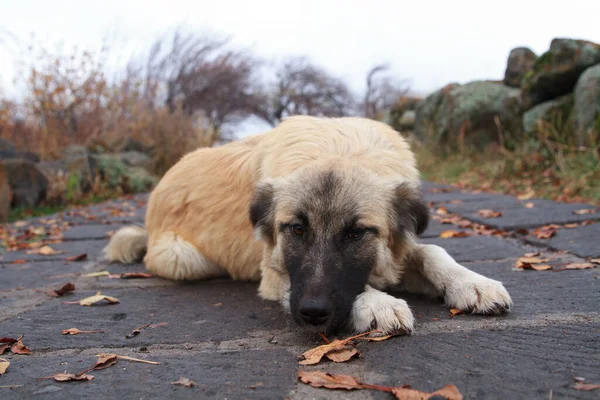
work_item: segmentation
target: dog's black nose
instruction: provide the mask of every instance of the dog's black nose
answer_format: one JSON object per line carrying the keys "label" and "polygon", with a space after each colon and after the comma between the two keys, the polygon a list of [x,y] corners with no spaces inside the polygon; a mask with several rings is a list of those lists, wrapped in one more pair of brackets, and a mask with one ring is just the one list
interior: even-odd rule
{"label": "dog's black nose", "polygon": [[329,305],[327,299],[324,298],[320,299],[312,299],[303,301],[300,306],[299,311],[300,315],[305,322],[312,325],[321,325],[325,324],[328,320],[330,316]]}

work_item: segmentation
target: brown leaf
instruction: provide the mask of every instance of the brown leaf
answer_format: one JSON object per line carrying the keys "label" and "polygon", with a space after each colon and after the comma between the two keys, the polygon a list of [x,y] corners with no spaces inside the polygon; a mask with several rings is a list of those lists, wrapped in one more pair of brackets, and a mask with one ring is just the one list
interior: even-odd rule
{"label": "brown leaf", "polygon": [[477,214],[483,218],[497,218],[502,216],[504,212],[500,211],[496,211],[489,209],[482,209],[477,211]]}
{"label": "brown leaf", "polygon": [[105,300],[110,304],[118,304],[119,300],[113,297],[102,295],[101,292],[97,292],[97,294],[93,296],[88,297],[75,302],[64,302],[67,304],[78,304],[82,306],[91,306],[104,300]]}
{"label": "brown leaf", "polygon": [[529,253],[524,256],[516,260],[515,267],[521,269],[531,269],[539,271],[548,270],[552,269],[552,266],[540,263],[550,261],[546,258],[540,258],[530,255],[532,254],[539,255],[539,253]]}
{"label": "brown leaf", "polygon": [[139,359],[127,356],[117,355],[118,359],[126,360],[126,361],[142,363],[147,364],[156,365],[160,365],[160,362],[151,361],[147,360]]}
{"label": "brown leaf", "polygon": [[445,231],[444,231],[440,234],[440,238],[460,238],[470,236],[468,232],[451,230],[447,230]]}
{"label": "brown leaf", "polygon": [[65,284],[60,288],[55,290],[48,291],[50,292],[47,293],[54,297],[60,297],[71,292],[75,290],[75,286],[73,283],[69,282]]}
{"label": "brown leaf", "polygon": [[451,318],[457,315],[465,313],[462,310],[453,308],[449,310],[451,311],[450,312],[449,317]]}
{"label": "brown leaf", "polygon": [[94,379],[94,376],[84,373],[79,374],[57,373],[57,374],[50,376],[45,377],[40,379],[53,379],[58,382],[77,381],[89,381]]}
{"label": "brown leaf", "polygon": [[370,337],[366,337],[363,339],[369,341],[374,342],[378,342],[387,340],[397,335],[386,335],[384,336],[378,336]]}
{"label": "brown leaf", "polygon": [[341,340],[337,339],[329,343],[317,347],[309,350],[300,355],[301,361],[300,359],[299,364],[304,365],[312,365],[317,364],[321,361],[322,357],[331,352],[336,352],[345,350],[347,351],[352,349],[352,347],[348,346],[348,343],[353,340],[367,335],[372,332],[368,332],[360,335],[355,336],[351,337]]}
{"label": "brown leaf", "polygon": [[197,384],[189,379],[182,376],[176,381],[171,383],[174,385],[180,385],[186,387],[192,387],[197,386]]}
{"label": "brown leaf", "polygon": [[25,345],[23,344],[21,340],[24,336],[25,335],[21,335],[16,341],[17,342],[13,342],[11,346],[10,351],[15,354],[26,355],[31,355],[32,353],[30,349]]}
{"label": "brown leaf", "polygon": [[592,263],[596,264],[600,264],[600,258],[596,258],[588,260]]}
{"label": "brown leaf", "polygon": [[446,215],[448,214],[448,210],[445,207],[441,206],[443,207],[439,207],[436,211],[437,214],[442,215]]}
{"label": "brown leaf", "polygon": [[73,262],[86,261],[88,257],[87,254],[88,253],[84,253],[82,254],[81,254],[74,256],[67,257],[65,260],[69,262]]}
{"label": "brown leaf", "polygon": [[6,343],[2,343],[4,344],[0,344],[0,355],[4,354],[10,348],[10,344]]}
{"label": "brown leaf", "polygon": [[540,252],[534,252],[530,253],[525,253],[524,257],[536,257],[540,255]]}
{"label": "brown leaf", "polygon": [[116,354],[108,353],[102,353],[98,355],[98,359],[95,364],[90,370],[102,370],[110,367],[116,364],[118,360],[118,356]]}
{"label": "brown leaf", "polygon": [[529,202],[524,205],[526,209],[527,208],[530,209],[535,207],[535,204],[533,202]]}
{"label": "brown leaf", "polygon": [[23,264],[27,263],[27,260],[23,259],[16,259],[18,260],[14,260],[9,264]]}
{"label": "brown leaf", "polygon": [[579,209],[573,211],[573,214],[579,215],[592,214],[596,213],[596,210],[594,209]]}
{"label": "brown leaf", "polygon": [[562,268],[556,270],[556,271],[569,270],[579,270],[595,268],[595,265],[591,263],[586,262],[584,263],[571,263],[566,265]]}
{"label": "brown leaf", "polygon": [[531,189],[526,192],[522,194],[517,196],[517,199],[520,200],[528,200],[534,197],[535,195],[535,191],[532,189]]}
{"label": "brown leaf", "polygon": [[561,228],[559,226],[554,224],[550,224],[550,225],[543,226],[539,228],[534,229],[533,233],[537,238],[542,239],[548,239],[554,236],[559,228]]}
{"label": "brown leaf", "polygon": [[576,383],[573,387],[574,389],[584,391],[591,391],[595,390],[600,389],[600,384],[592,384]]}
{"label": "brown leaf", "polygon": [[64,335],[75,335],[79,334],[98,333],[104,333],[104,331],[102,330],[83,330],[83,331],[76,328],[71,328],[69,329],[65,329],[60,332]]}
{"label": "brown leaf", "polygon": [[0,375],[4,374],[6,371],[10,364],[11,363],[7,360],[3,358],[0,358]]}
{"label": "brown leaf", "polygon": [[455,385],[450,384],[443,387],[443,388],[431,393],[424,392],[408,387],[392,388],[392,392],[397,400],[424,400],[429,399],[433,397],[439,396],[444,398],[448,400],[462,400],[463,396]]}
{"label": "brown leaf", "polygon": [[562,226],[567,229],[571,229],[579,227],[581,225],[578,223],[569,223],[571,224],[566,224]]}
{"label": "brown leaf", "polygon": [[45,245],[37,249],[29,250],[25,253],[30,254],[37,254],[49,256],[50,255],[55,255],[64,253],[64,251],[58,251],[47,245]]}
{"label": "brown leaf", "polygon": [[320,371],[298,371],[298,378],[304,383],[316,388],[322,387],[330,389],[345,389],[347,390],[362,389],[366,387],[362,384],[352,376],[340,374],[338,375],[334,375]]}
{"label": "brown leaf", "polygon": [[[121,279],[143,279],[155,277],[152,274],[143,272],[128,272],[126,273],[119,274],[115,277],[117,277]],[[109,278],[113,278],[113,275],[110,275]]]}
{"label": "brown leaf", "polygon": [[340,363],[345,362],[349,360],[353,357],[359,355],[359,351],[355,348],[347,348],[345,349],[328,352],[325,357],[334,362]]}

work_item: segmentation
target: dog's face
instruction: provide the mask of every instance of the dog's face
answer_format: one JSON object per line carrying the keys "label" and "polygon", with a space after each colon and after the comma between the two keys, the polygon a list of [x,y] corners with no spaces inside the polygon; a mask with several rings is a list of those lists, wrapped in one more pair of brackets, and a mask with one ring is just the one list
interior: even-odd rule
{"label": "dog's face", "polygon": [[283,181],[262,184],[257,189],[250,208],[250,218],[258,233],[270,248],[273,254],[271,267],[289,275],[291,286],[289,297],[289,308],[297,323],[318,326],[327,331],[337,330],[346,321],[356,296],[362,292],[370,278],[375,274],[391,274],[396,249],[402,247],[401,242],[424,230],[428,220],[427,208],[410,187],[404,184],[393,184],[357,168],[316,168],[302,172]]}

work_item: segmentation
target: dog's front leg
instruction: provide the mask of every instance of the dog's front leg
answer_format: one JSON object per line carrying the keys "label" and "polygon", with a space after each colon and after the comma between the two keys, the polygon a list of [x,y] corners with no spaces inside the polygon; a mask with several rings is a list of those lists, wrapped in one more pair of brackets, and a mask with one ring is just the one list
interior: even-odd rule
{"label": "dog's front leg", "polygon": [[374,336],[381,336],[391,334],[402,334],[409,335],[413,332],[414,318],[412,312],[404,300],[397,298],[373,288],[367,284],[364,292],[358,295],[355,300],[351,312],[351,320],[352,328],[358,333],[366,332],[374,329],[380,331]]}
{"label": "dog's front leg", "polygon": [[509,310],[512,305],[512,299],[501,282],[485,277],[466,268],[459,264],[441,247],[434,245],[420,245],[416,251],[416,257],[411,257],[415,265],[408,265],[409,270],[415,268],[436,290],[439,294],[443,296],[447,305],[453,308],[479,314],[498,314]]}

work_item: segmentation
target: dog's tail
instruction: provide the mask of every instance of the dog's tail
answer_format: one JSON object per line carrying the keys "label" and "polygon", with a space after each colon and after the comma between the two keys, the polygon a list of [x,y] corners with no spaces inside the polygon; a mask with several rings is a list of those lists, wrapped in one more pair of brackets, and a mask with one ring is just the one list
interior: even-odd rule
{"label": "dog's tail", "polygon": [[128,226],[120,229],[112,236],[108,244],[103,250],[105,260],[109,262],[128,263],[136,262],[141,260],[145,254],[147,249],[148,233],[143,227],[135,226]]}

